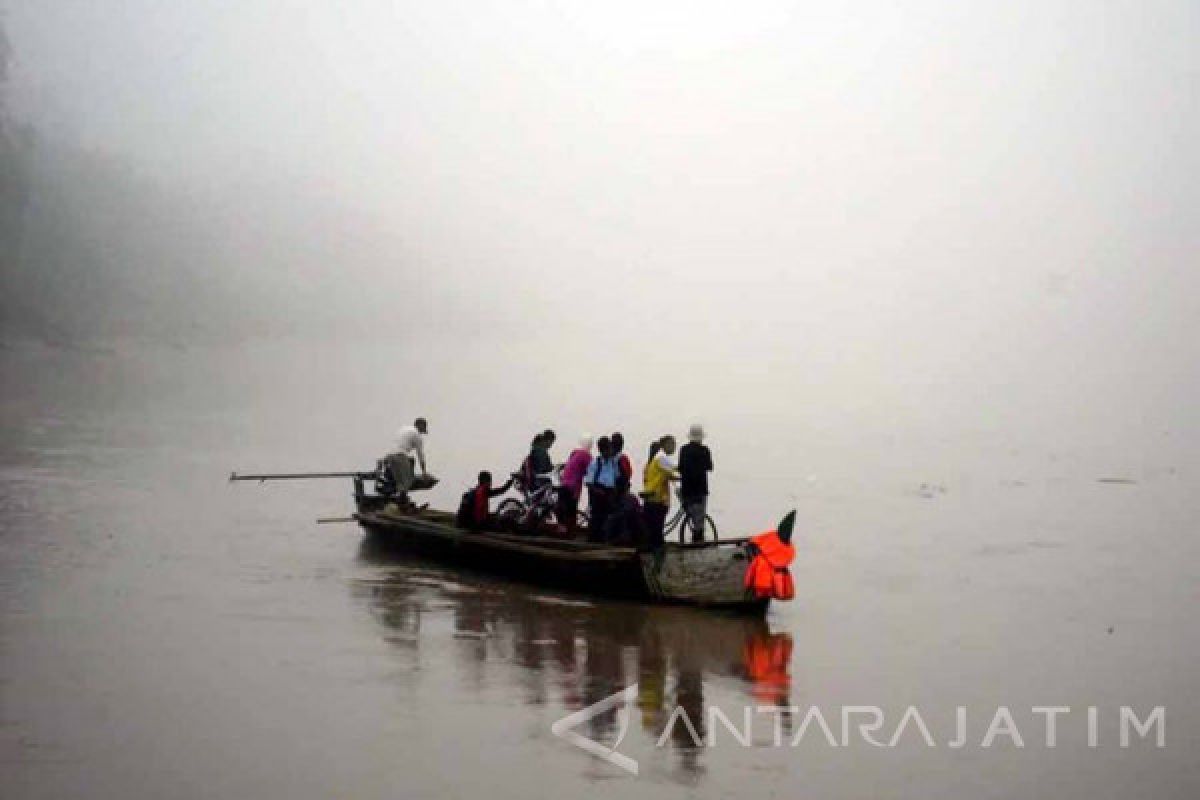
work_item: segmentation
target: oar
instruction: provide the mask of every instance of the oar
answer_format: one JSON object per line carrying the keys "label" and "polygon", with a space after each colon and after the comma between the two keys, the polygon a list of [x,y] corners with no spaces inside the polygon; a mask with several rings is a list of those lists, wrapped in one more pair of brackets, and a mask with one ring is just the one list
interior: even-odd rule
{"label": "oar", "polygon": [[240,474],[232,471],[228,481],[256,481],[260,482],[282,480],[297,480],[354,477],[370,478],[375,476],[375,472],[330,472],[255,474]]}

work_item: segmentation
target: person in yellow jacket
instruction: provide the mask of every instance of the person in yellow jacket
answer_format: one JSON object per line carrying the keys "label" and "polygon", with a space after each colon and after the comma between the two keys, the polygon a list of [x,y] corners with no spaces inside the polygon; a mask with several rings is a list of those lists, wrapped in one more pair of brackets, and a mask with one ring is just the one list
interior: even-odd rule
{"label": "person in yellow jacket", "polygon": [[671,482],[679,480],[680,475],[671,458],[676,450],[676,442],[673,436],[665,435],[651,444],[647,463],[643,475],[644,490],[642,494],[644,501],[644,517],[649,549],[657,550],[664,545],[664,525],[670,508]]}

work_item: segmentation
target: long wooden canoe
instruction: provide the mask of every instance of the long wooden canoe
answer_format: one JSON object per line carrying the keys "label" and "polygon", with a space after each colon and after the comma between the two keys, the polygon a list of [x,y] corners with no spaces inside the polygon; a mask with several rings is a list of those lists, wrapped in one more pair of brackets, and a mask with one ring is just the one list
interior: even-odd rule
{"label": "long wooden canoe", "polygon": [[380,508],[370,503],[361,503],[354,519],[381,543],[451,563],[590,594],[659,603],[686,604],[764,614],[768,601],[749,596],[742,585],[748,561],[744,539],[688,544],[669,543],[658,553],[639,552],[632,548],[531,535],[496,532],[468,532],[455,527],[452,514],[430,510],[403,512],[392,506]]}

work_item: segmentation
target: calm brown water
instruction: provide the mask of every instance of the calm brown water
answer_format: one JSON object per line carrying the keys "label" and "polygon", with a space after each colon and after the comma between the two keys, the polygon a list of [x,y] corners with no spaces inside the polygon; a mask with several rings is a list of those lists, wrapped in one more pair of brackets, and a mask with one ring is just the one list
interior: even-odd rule
{"label": "calm brown water", "polygon": [[[336,483],[264,486],[227,484],[229,470],[362,468],[410,412],[401,398],[378,401],[378,368],[405,368],[386,356],[303,358],[278,350],[249,353],[58,354],[17,348],[4,351],[3,457],[0,466],[0,769],[5,797],[359,797],[694,797],[757,793],[773,797],[1195,797],[1200,791],[1196,527],[1198,474],[1185,449],[1066,446],[971,433],[891,438],[809,420],[788,428],[783,408],[762,419],[710,419],[718,465],[714,503],[726,533],[756,533],[792,504],[801,511],[796,599],[760,620],[599,601],[454,571],[397,555],[348,525],[316,525],[315,518],[347,513],[349,487]],[[592,391],[572,406],[570,388],[546,393],[531,405],[518,391],[469,396],[468,381],[449,380],[428,385],[421,410],[432,418],[431,459],[444,480],[433,499],[446,506],[479,467],[503,469],[542,419],[596,418],[605,399]],[[635,777],[550,733],[552,722],[637,683],[619,750],[640,764]],[[895,748],[875,748],[852,732],[848,747],[831,747],[814,727],[790,747],[805,711],[816,705],[839,737],[842,706],[879,706],[887,741],[908,706],[917,706],[937,746],[929,748],[911,728]],[[1118,709],[1165,707],[1165,748],[1138,739],[1120,748]],[[979,746],[997,706],[1008,706],[1026,745]],[[636,417],[635,398],[613,403],[639,453],[656,420]],[[624,725],[612,711],[580,725],[579,733],[610,744]],[[1051,750],[1032,706],[1070,706]],[[752,710],[749,747],[705,713],[715,706],[737,724]],[[714,745],[697,747],[680,723],[661,735],[677,706]],[[967,708],[967,746],[951,748],[958,706]],[[1085,707],[1098,707],[1098,747],[1086,746]],[[495,377],[484,358],[475,381]],[[786,746],[774,744],[776,717]]]}

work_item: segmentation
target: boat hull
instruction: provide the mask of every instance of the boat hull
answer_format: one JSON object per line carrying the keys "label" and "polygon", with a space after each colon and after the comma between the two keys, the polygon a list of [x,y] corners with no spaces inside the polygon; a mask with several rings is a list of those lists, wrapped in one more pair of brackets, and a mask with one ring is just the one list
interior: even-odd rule
{"label": "boat hull", "polygon": [[361,510],[355,517],[363,528],[382,545],[472,569],[518,578],[532,583],[596,595],[655,603],[692,605],[764,614],[768,601],[748,595],[742,584],[748,560],[742,540],[694,545],[669,544],[659,553],[640,553],[631,548],[494,532],[470,532],[455,528],[449,515],[439,512],[404,513],[385,510]]}

